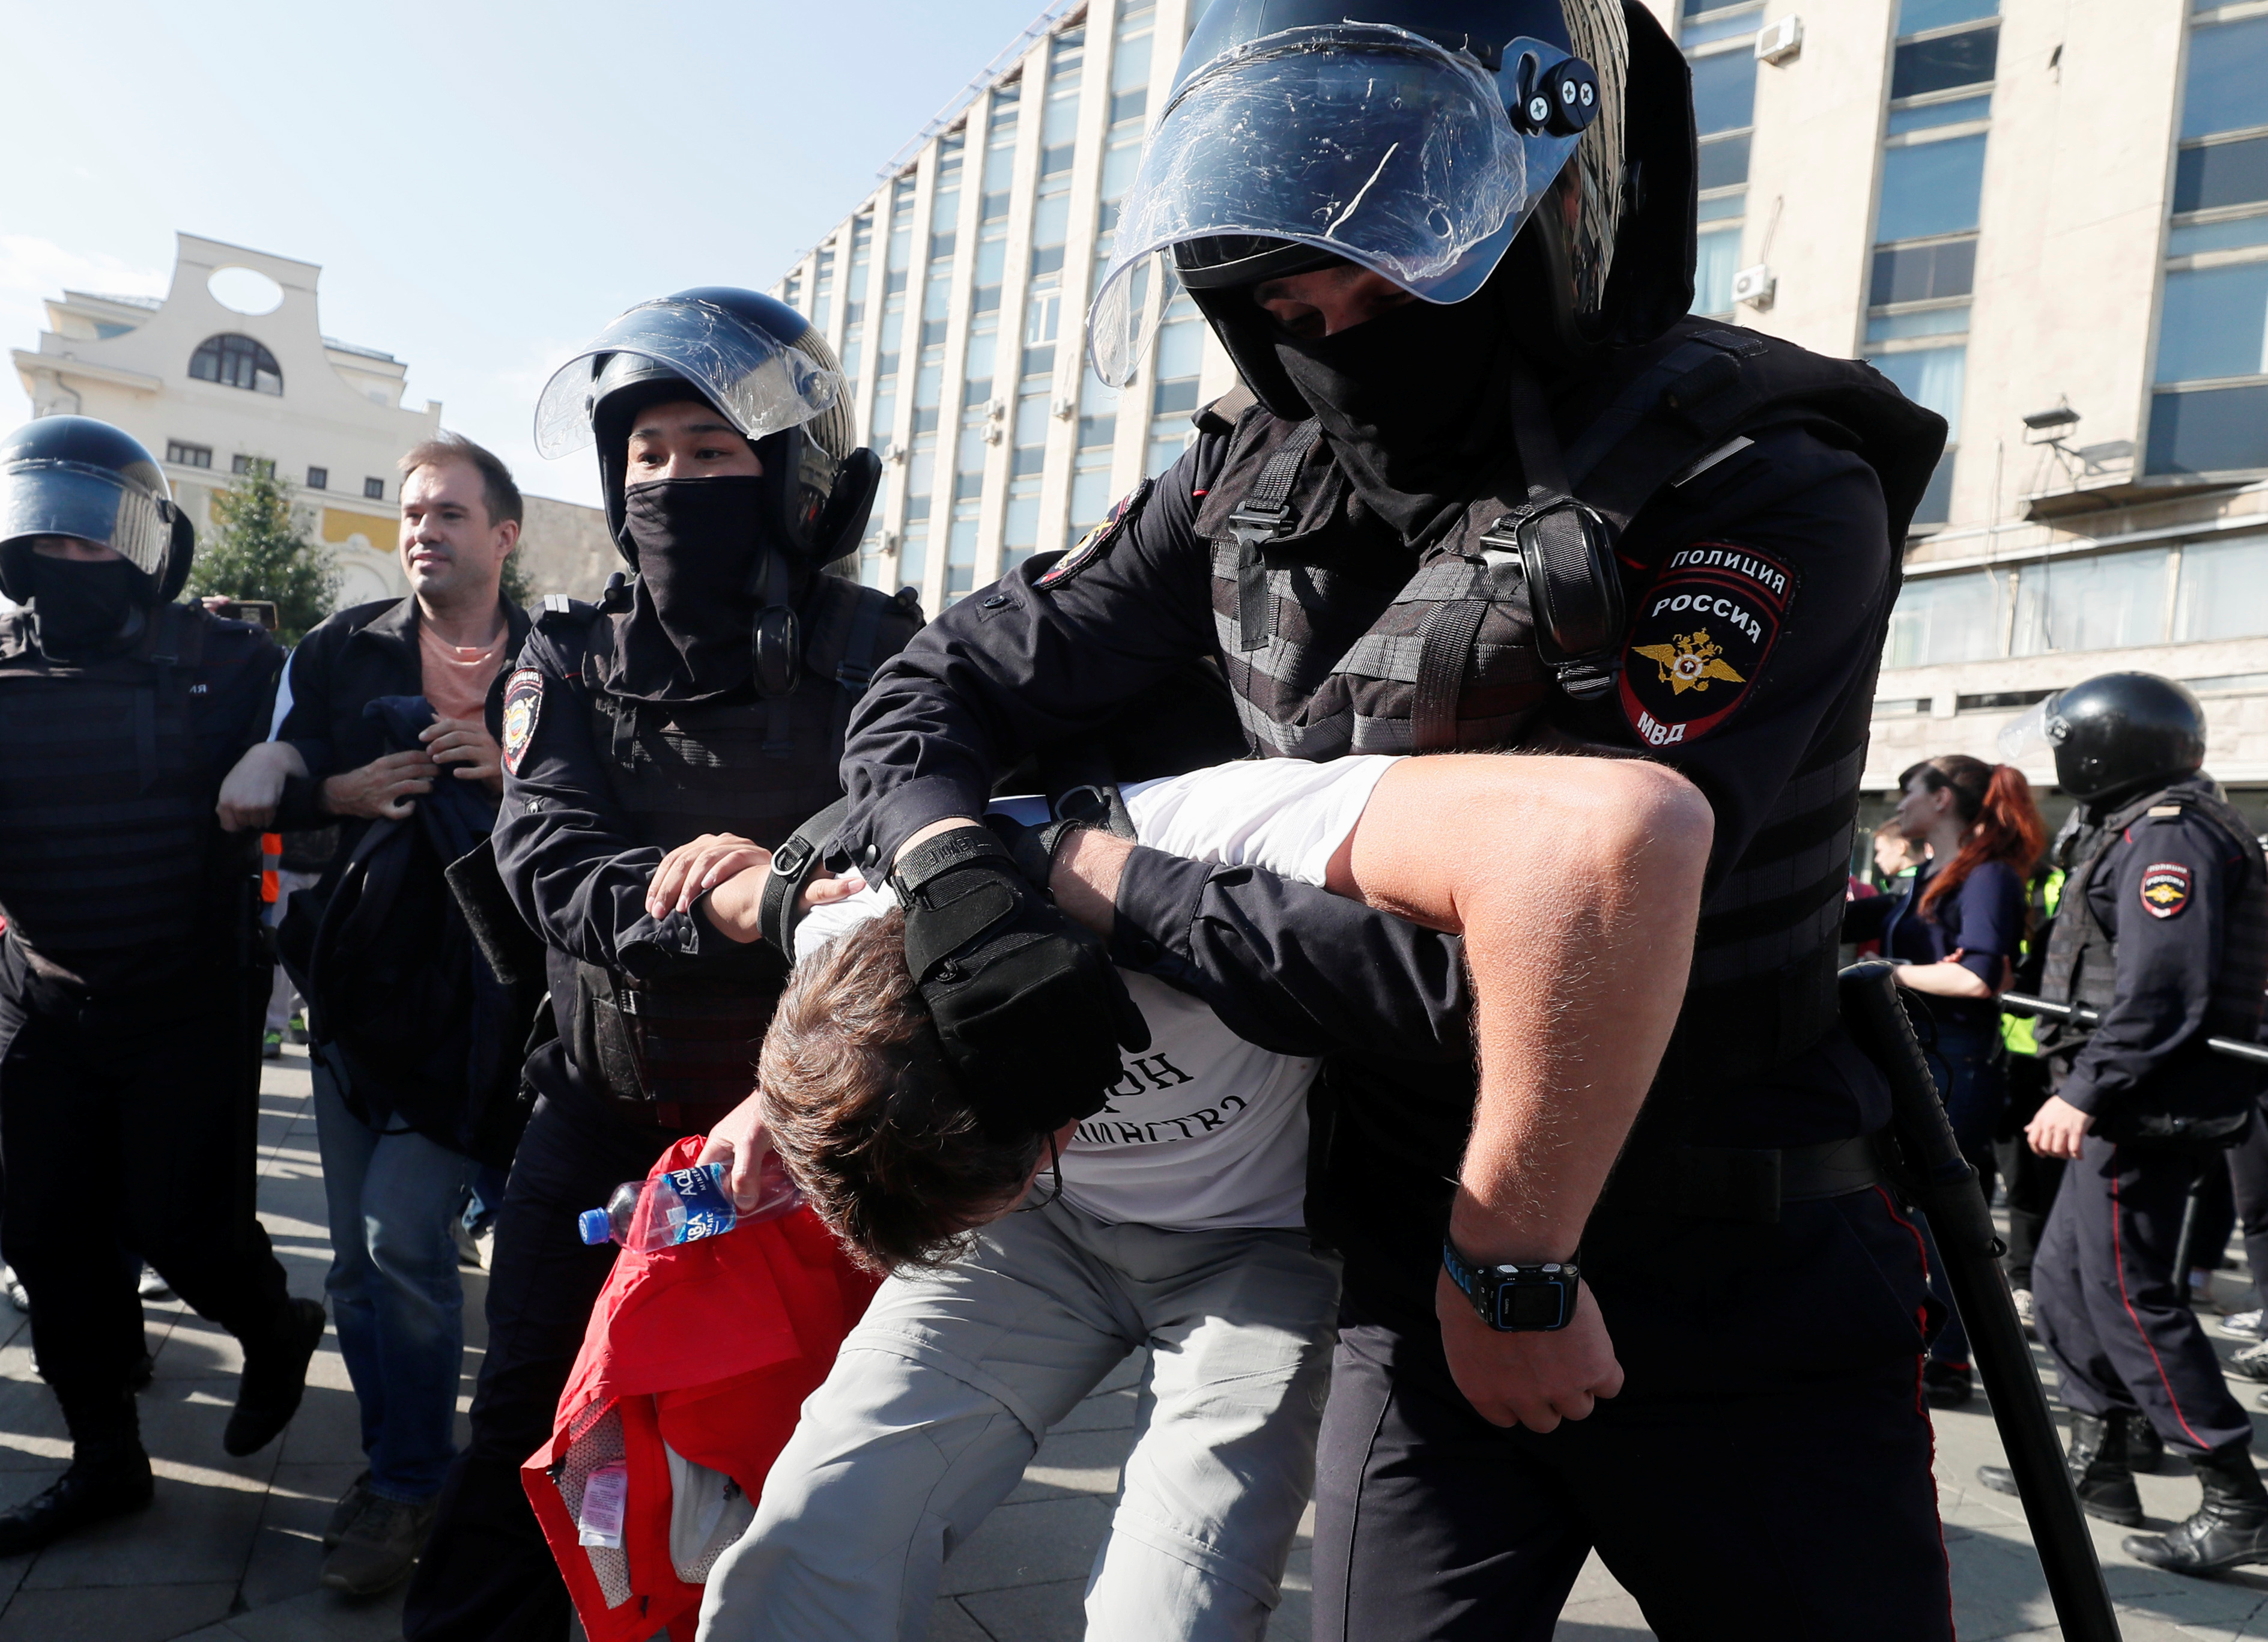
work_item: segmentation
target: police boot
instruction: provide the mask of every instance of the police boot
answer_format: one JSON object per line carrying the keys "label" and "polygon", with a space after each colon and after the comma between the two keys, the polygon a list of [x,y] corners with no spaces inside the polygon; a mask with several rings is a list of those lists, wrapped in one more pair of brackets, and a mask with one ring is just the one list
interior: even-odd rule
{"label": "police boot", "polygon": [[[2124,1423],[2118,1418],[2073,1413],[2066,1467],[2082,1508],[2089,1514],[2124,1527],[2139,1526],[2144,1519],[2132,1470],[2127,1462]],[[1978,1482],[1994,1491],[2014,1495],[2020,1491],[2012,1471],[2003,1466],[1978,1467]]]}
{"label": "police boot", "polygon": [[2202,1484],[2203,1497],[2198,1511],[2163,1535],[2130,1535],[2122,1542],[2122,1550],[2138,1560],[2157,1568],[2192,1574],[2208,1573],[2245,1564],[2268,1562],[2268,1493],[2251,1459],[2249,1442],[2239,1441],[2191,1460]]}
{"label": "police boot", "polygon": [[223,1447],[231,1456],[243,1457],[259,1451],[281,1432],[295,1413],[303,1396],[308,1365],[325,1333],[326,1314],[320,1301],[293,1298],[264,1336],[243,1340],[244,1361],[237,1402],[224,1433]]}
{"label": "police boot", "polygon": [[2166,1456],[2165,1446],[2145,1413],[2136,1410],[2118,1417],[2124,1427],[2126,1459],[2130,1469],[2136,1475],[2157,1473]]}
{"label": "police boot", "polygon": [[71,1533],[148,1506],[154,1494],[151,1464],[139,1441],[137,1417],[131,1392],[59,1394],[73,1442],[72,1463],[60,1479],[28,1501],[0,1516],[0,1557],[37,1550]]}

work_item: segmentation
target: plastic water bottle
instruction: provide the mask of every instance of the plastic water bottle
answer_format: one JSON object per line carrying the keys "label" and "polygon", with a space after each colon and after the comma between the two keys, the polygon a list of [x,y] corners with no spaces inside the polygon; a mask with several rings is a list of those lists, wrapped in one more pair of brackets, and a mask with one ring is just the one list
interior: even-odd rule
{"label": "plastic water bottle", "polygon": [[611,1241],[633,1251],[644,1252],[722,1234],[740,1226],[792,1212],[804,1200],[776,1154],[767,1154],[760,1168],[758,1201],[746,1211],[736,1209],[725,1188],[726,1165],[712,1163],[666,1172],[651,1182],[628,1182],[616,1188],[606,1207],[584,1211],[578,1218],[582,1240],[590,1246]]}

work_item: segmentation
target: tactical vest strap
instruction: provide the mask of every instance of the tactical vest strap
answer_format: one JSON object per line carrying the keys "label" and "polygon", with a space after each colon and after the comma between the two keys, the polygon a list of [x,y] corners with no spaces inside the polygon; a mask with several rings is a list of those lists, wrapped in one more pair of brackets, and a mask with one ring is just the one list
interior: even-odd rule
{"label": "tactical vest strap", "polygon": [[1485,596],[1444,600],[1429,615],[1420,640],[1420,653],[1411,705],[1411,731],[1414,747],[1420,753],[1450,750],[1457,745],[1459,712],[1469,662],[1488,608]]}
{"label": "tactical vest strap", "polygon": [[1321,435],[1320,420],[1312,418],[1300,424],[1271,457],[1249,492],[1229,514],[1227,523],[1238,547],[1238,617],[1241,650],[1249,652],[1264,647],[1268,636],[1268,599],[1264,544],[1290,533],[1295,522],[1288,499],[1303,463]]}
{"label": "tactical vest strap", "polygon": [[849,811],[849,799],[841,799],[802,823],[773,856],[759,909],[761,935],[792,964],[795,959],[793,909],[804,886],[842,828]]}

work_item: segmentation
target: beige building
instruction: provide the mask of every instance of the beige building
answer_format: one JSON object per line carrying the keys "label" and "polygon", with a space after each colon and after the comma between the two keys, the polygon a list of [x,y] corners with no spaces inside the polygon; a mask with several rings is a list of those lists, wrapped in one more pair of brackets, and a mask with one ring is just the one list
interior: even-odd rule
{"label": "beige building", "polygon": [[[2053,688],[2111,668],[2143,667],[2189,681],[2208,703],[2215,770],[2268,826],[2268,0],[1647,0],[1692,60],[1704,149],[1699,308],[1841,357],[1864,356],[1954,424],[1954,441],[1908,549],[1906,585],[1886,655],[1867,785],[1880,795],[1914,759],[1955,750],[1988,756],[2011,714]],[[917,585],[937,609],[1033,551],[1062,547],[1188,438],[1187,412],[1233,381],[1231,367],[1185,298],[1167,306],[1142,375],[1123,393],[1103,387],[1082,358],[1082,320],[1146,133],[1203,0],[1092,0],[1053,6],[886,167],[874,189],[774,287],[836,344],[887,478],[861,559],[870,582]]]}
{"label": "beige building", "polygon": [[[35,416],[77,413],[115,423],[161,458],[175,493],[202,533],[210,530],[211,494],[256,463],[269,463],[295,488],[300,528],[328,549],[340,572],[340,606],[401,595],[407,589],[396,554],[401,454],[439,431],[441,406],[434,401],[416,410],[401,404],[408,366],[387,353],[322,335],[318,314],[318,266],[180,233],[171,288],[164,298],[67,291],[46,303],[48,327],[33,349],[11,352]],[[522,565],[534,587],[593,594],[604,579],[599,555],[612,558],[600,517],[586,506],[530,497]]]}

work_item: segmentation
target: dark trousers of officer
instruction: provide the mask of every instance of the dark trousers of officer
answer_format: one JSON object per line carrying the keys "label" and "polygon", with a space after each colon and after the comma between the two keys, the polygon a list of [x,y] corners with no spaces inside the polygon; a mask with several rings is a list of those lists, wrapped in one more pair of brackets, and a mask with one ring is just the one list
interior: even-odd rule
{"label": "dark trousers of officer", "polygon": [[2196,1313],[2179,1300],[2172,1271],[2184,1202],[2200,1170],[2225,1168],[2219,1150],[2124,1146],[2090,1134],[2079,1159],[2067,1167],[2035,1261],[2036,1327],[2059,1368],[2061,1401],[2076,1411],[2095,1415],[2140,1410],[2169,1447],[2192,1454],[2251,1440],[2251,1421],[2226,1385],[2217,1356]]}
{"label": "dark trousers of officer", "polygon": [[2268,1309],[2268,1108],[2256,1109],[2254,1120],[2243,1141],[2228,1152],[2228,1163],[2237,1219],[2256,1291],[2255,1306]]}
{"label": "dark trousers of officer", "polygon": [[2036,1251],[2066,1166],[2063,1160],[2035,1153],[2023,1137],[2023,1130],[2050,1093],[2046,1064],[2035,1056],[2010,1053],[2007,1063],[2010,1100],[1993,1149],[2001,1180],[2007,1183],[2006,1208],[2009,1227],[2004,1267],[2012,1289],[2031,1290]]}
{"label": "dark trousers of officer", "polygon": [[32,1335],[39,1369],[70,1412],[82,1395],[97,1409],[125,1389],[143,1351],[143,1318],[129,1248],[152,1265],[187,1304],[239,1338],[260,1338],[279,1326],[288,1299],[285,1275],[255,1214],[256,1035],[268,994],[222,963],[184,970],[169,983],[108,998],[33,973],[19,946],[0,941],[0,1155],[7,1180],[0,1241],[33,1301]]}
{"label": "dark trousers of officer", "polygon": [[[534,1109],[515,1157],[498,1214],[488,1290],[486,1357],[471,1411],[471,1437],[444,1484],[432,1533],[404,1604],[403,1635],[415,1642],[558,1642],[568,1634],[571,1602],[523,1489],[519,1467],[548,1439],[592,1310],[616,1256],[614,1245],[585,1246],[577,1229],[578,1212],[604,1205],[617,1184],[643,1177],[679,1132],[627,1122],[590,1096],[544,1097]],[[538,1087],[557,1087],[557,1078],[538,1078]],[[538,1053],[557,1057],[556,1043]]]}
{"label": "dark trousers of officer", "polygon": [[1949,1583],[1931,1474],[1932,1432],[1920,1395],[1921,1354],[1938,1309],[1928,1299],[1918,1232],[1878,1189],[1841,1198],[1786,1206],[1778,1227],[1603,1213],[1586,1231],[1583,1264],[1628,1380],[1622,1395],[1548,1433],[1496,1428],[1476,1415],[1449,1378],[1435,1318],[1404,1279],[1391,1303],[1354,1263],[1319,1452],[1314,1598],[1316,1642],[1544,1642],[1591,1548],[1638,1601],[1661,1642],[1922,1641],[1952,1637]]}

